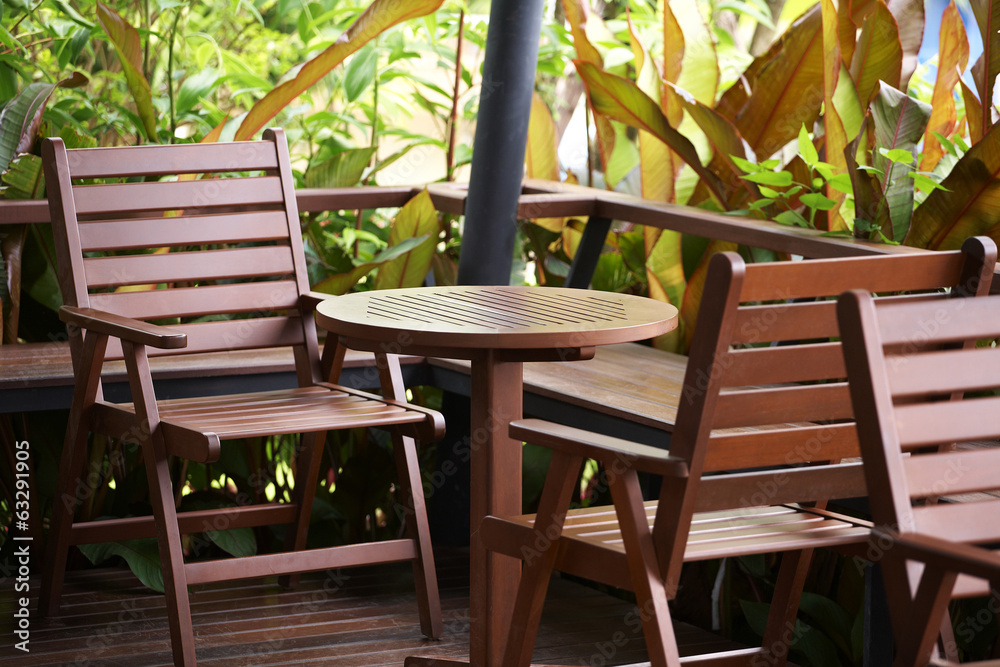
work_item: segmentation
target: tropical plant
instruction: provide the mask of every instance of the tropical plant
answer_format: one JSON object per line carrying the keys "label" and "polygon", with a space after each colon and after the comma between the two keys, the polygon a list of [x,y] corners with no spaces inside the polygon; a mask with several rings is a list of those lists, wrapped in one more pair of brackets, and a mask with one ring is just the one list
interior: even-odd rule
{"label": "tropical plant", "polygon": [[[0,55],[0,156],[4,198],[44,197],[37,142],[44,136],[61,136],[69,147],[149,142],[212,141],[253,137],[266,121],[289,126],[300,184],[315,187],[347,187],[368,181],[416,148],[428,145],[444,152],[448,139],[411,133],[403,125],[411,100],[436,95],[449,102],[449,93],[431,91],[433,81],[415,82],[405,76],[428,51],[441,58],[462,10],[446,11],[434,20],[412,20],[439,8],[441,0],[411,2],[237,3],[227,7],[201,3],[68,3],[44,0],[31,6],[5,3],[3,33],[6,52]],[[303,230],[315,286],[339,294],[368,277],[363,289],[421,285],[435,257],[442,223],[425,192],[397,212],[339,211],[303,217]],[[392,479],[379,471],[392,470],[390,443],[362,431],[333,443],[316,510],[342,528],[324,534],[332,542],[397,532],[399,519],[391,513]],[[225,449],[222,460],[212,465],[189,464],[172,472],[181,508],[193,509],[290,496],[295,444],[292,439],[256,439]],[[47,225],[4,229],[5,340],[55,340],[65,335],[54,313],[61,303]],[[92,442],[87,470],[94,489],[80,511],[85,518],[148,513],[142,466],[134,450],[116,442]],[[45,415],[29,424],[37,462],[46,462],[36,479],[41,517],[52,497],[64,416]],[[267,531],[238,530],[189,537],[185,547],[192,555],[239,554],[281,542]],[[94,545],[84,551],[95,563],[113,555],[123,557],[148,586],[158,588],[155,547],[140,541],[116,546]],[[378,147],[384,136],[402,145],[394,154],[379,159]],[[469,31],[470,41],[482,41],[479,24]],[[23,426],[5,422],[4,431],[21,432]],[[18,318],[24,297],[30,317]],[[13,505],[0,497],[3,513]]]}

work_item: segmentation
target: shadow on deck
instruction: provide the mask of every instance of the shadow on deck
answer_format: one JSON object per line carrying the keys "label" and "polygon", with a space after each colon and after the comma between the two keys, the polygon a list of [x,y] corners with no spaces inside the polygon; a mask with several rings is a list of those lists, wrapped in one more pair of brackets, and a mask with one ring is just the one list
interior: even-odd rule
{"label": "shadow on deck", "polygon": [[[192,609],[199,665],[353,665],[402,665],[405,656],[418,654],[463,657],[468,655],[468,562],[465,553],[440,553],[438,563],[445,632],[440,641],[428,640],[420,635],[410,568],[398,564],[305,575],[297,590],[282,589],[274,580],[249,580],[192,587]],[[15,650],[11,644],[12,590],[0,593],[0,661],[5,665],[158,666],[171,664],[166,615],[162,597],[145,589],[127,569],[102,569],[70,572],[65,590],[62,616],[52,619],[31,618],[30,654]],[[552,582],[534,658],[535,662],[603,666],[645,661],[645,648],[632,604],[570,581],[556,578]],[[683,652],[730,649],[734,645],[702,630],[683,625],[677,629]],[[32,594],[37,595],[39,581],[32,577]]]}

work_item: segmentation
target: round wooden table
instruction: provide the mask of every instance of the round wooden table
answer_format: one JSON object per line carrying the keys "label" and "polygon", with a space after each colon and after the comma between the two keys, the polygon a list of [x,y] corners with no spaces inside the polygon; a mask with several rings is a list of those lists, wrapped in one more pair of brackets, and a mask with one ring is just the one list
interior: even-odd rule
{"label": "round wooden table", "polygon": [[[338,337],[342,347],[384,354],[407,354],[471,360],[471,533],[470,620],[471,664],[480,666],[498,664],[502,655],[506,620],[512,612],[520,565],[516,560],[487,552],[479,539],[478,528],[486,515],[513,515],[521,513],[521,443],[508,437],[506,424],[522,417],[522,364],[526,361],[586,360],[594,356],[594,346],[641,340],[667,333],[677,326],[677,309],[668,304],[637,296],[566,288],[499,286],[451,286],[389,290],[355,293],[322,302],[317,309],[318,324]],[[401,387],[390,390],[398,399]]]}

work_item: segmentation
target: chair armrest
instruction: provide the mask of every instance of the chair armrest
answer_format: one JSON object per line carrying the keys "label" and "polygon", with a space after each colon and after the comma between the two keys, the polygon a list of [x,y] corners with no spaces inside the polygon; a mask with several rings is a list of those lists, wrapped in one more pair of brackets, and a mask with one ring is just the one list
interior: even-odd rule
{"label": "chair armrest", "polygon": [[322,302],[328,299],[336,297],[333,295],[314,291],[310,291],[300,295],[300,306],[304,314],[308,312],[315,311],[316,307]]}
{"label": "chair armrest", "polygon": [[875,538],[887,538],[891,543],[890,550],[898,550],[903,557],[920,561],[933,568],[962,573],[1000,583],[1000,554],[977,546],[946,540],[922,533],[899,533],[877,528],[872,531]]}
{"label": "chair armrest", "polygon": [[648,446],[538,419],[525,419],[511,422],[509,433],[510,437],[569,454],[595,459],[609,468],[624,466],[668,477],[683,478],[688,476],[687,463],[682,459],[670,455],[669,451]]}
{"label": "chair armrest", "polygon": [[70,325],[101,333],[134,343],[162,349],[175,349],[187,347],[187,335],[177,330],[90,308],[82,308],[64,305],[59,310],[60,319]]}

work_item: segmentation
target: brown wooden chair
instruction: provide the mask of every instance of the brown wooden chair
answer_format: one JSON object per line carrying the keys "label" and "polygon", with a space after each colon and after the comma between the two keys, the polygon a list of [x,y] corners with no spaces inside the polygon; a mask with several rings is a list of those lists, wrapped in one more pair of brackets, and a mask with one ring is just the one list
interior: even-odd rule
{"label": "brown wooden chair", "polygon": [[[669,452],[535,419],[512,422],[510,435],[554,450],[537,515],[486,518],[481,531],[489,548],[524,561],[504,665],[529,665],[547,585],[553,569],[634,591],[651,664],[655,667],[681,664],[667,603],[675,596],[683,562],[762,553],[783,553],[762,647],[697,656],[697,664],[772,665],[785,663],[801,592],[814,548],[843,548],[861,555],[867,547],[870,523],[825,510],[825,501],[865,495],[861,463],[837,463],[860,454],[836,322],[835,301],[823,298],[839,294],[845,286],[883,293],[951,288],[964,296],[987,293],[997,251],[990,239],[973,239],[962,252],[744,265],[738,254],[722,253],[711,260]],[[568,510],[582,461],[589,457],[602,463],[615,506]],[[642,502],[637,472],[663,476],[659,501]]]}
{"label": "brown wooden chair", "polygon": [[[323,354],[328,371],[322,374],[313,309],[326,295],[310,293],[287,145],[281,130],[268,130],[260,142],[67,150],[59,139],[45,140],[43,156],[64,301],[60,314],[70,331],[76,383],[55,497],[69,500],[54,503],[40,612],[57,613],[69,546],[156,535],[162,564],[174,663],[196,664],[187,585],[278,574],[293,580],[298,572],[395,561],[413,561],[422,631],[432,638],[442,634],[440,607],[414,439],[436,439],[444,433],[440,414],[405,403],[397,359],[377,354],[385,398],[335,385],[345,352],[330,340]],[[374,426],[391,431],[404,502],[408,504],[408,538],[303,551],[327,431]],[[217,460],[227,439],[303,433],[297,456],[293,502],[176,514],[169,472],[170,456],[206,463]],[[293,389],[233,395],[157,400],[149,371],[148,355],[203,353],[292,346],[300,385]],[[141,445],[153,509],[152,517],[73,523],[83,476],[88,433],[98,433]],[[219,528],[219,521],[229,528],[287,524],[286,545],[292,553],[183,563],[180,535]],[[100,374],[105,360],[125,358],[133,403],[115,404],[103,400]],[[139,291],[120,288],[147,285]]]}
{"label": "brown wooden chair", "polygon": [[[976,348],[977,339],[1000,339],[1000,296],[973,300],[957,299],[933,302],[876,303],[867,293],[850,292],[841,297],[838,312],[875,526],[873,544],[884,561],[884,573],[896,644],[896,666],[927,665],[951,597],[993,596],[992,610],[1000,600],[1000,499],[1000,446],[956,446],[964,442],[1000,439],[1000,350],[992,345]],[[957,503],[939,497],[978,493]]]}

